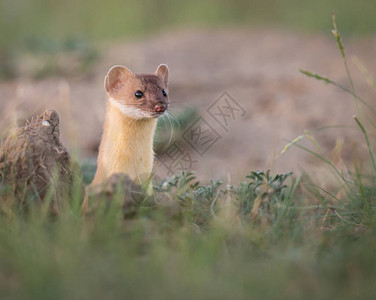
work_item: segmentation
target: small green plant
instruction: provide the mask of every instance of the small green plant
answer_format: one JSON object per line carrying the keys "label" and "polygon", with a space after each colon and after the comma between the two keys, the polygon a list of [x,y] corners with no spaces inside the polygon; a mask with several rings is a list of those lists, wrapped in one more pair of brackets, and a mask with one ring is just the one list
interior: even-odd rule
{"label": "small green plant", "polygon": [[268,221],[273,221],[275,216],[279,212],[273,208],[278,207],[279,209],[286,197],[284,190],[287,186],[283,183],[293,173],[275,175],[275,176],[270,175],[270,170],[265,173],[261,171],[252,172],[245,178],[249,179],[238,186],[231,184],[224,185],[224,182],[220,180],[211,180],[209,185],[201,185],[196,179],[193,172],[183,172],[170,178],[162,180],[156,187],[156,191],[167,194],[169,199],[173,201],[178,201],[182,207],[186,220],[199,228],[204,227],[209,224],[212,219],[217,217],[226,207],[225,202],[229,199],[234,199],[235,203],[235,214],[240,217],[245,221],[256,218],[260,214],[262,218],[268,218]]}

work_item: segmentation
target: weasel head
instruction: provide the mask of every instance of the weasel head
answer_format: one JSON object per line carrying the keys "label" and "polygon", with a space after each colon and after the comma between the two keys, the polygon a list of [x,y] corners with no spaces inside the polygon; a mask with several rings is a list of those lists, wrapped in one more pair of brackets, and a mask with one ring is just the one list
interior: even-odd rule
{"label": "weasel head", "polygon": [[115,66],[110,69],[105,79],[104,85],[108,95],[110,103],[118,108],[123,113],[127,116],[136,119],[147,119],[156,118],[163,115],[167,111],[169,102],[167,88],[169,72],[167,65],[161,64],[153,74],[133,74],[130,70],[123,66]]}

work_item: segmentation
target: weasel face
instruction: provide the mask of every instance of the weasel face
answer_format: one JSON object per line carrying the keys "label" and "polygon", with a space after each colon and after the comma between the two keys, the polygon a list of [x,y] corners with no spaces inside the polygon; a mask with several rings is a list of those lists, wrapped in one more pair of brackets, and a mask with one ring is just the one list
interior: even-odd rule
{"label": "weasel face", "polygon": [[126,115],[135,119],[156,118],[164,114],[168,108],[168,98],[167,87],[169,71],[167,65],[160,65],[154,74],[134,74],[127,68],[120,66],[116,66],[110,69],[105,79],[105,87],[109,97],[110,103],[115,106]]}

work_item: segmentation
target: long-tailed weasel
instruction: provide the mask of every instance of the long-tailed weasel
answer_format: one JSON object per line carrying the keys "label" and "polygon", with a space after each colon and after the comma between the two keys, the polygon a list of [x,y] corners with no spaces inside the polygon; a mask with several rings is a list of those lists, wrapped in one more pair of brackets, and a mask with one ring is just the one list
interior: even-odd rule
{"label": "long-tailed weasel", "polygon": [[166,111],[168,107],[168,99],[167,88],[169,72],[168,67],[163,64],[159,66],[154,74],[134,74],[128,69],[122,66],[115,66],[110,69],[105,79],[104,85],[107,92],[107,99],[106,114],[102,139],[100,144],[97,171],[94,179],[92,185],[102,184],[110,175],[116,173],[126,173],[134,180],[142,183],[152,172],[154,156],[153,147],[153,139],[158,117],[162,116]]}

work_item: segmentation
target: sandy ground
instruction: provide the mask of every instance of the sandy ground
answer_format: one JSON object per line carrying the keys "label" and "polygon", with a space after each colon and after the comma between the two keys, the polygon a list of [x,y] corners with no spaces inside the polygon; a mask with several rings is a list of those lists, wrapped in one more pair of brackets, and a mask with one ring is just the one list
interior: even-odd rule
{"label": "sandy ground", "polygon": [[[342,141],[344,146],[343,156],[347,162],[353,161],[352,153],[355,148],[362,158],[365,149],[361,133],[356,128],[353,116],[356,112],[353,97],[340,90],[304,76],[297,70],[301,68],[325,75],[347,85],[346,73],[334,39],[330,36],[311,36],[271,29],[232,29],[230,30],[174,31],[131,42],[118,42],[104,47],[101,58],[96,64],[91,75],[83,78],[57,78],[35,81],[23,78],[0,84],[0,127],[4,133],[15,120],[19,122],[46,109],[55,109],[60,113],[62,142],[81,157],[95,157],[101,134],[105,105],[105,95],[103,87],[103,79],[110,66],[117,64],[125,65],[135,72],[153,72],[160,63],[167,63],[171,73],[169,90],[172,101],[171,110],[177,115],[182,109],[193,107],[200,112],[202,120],[192,120],[190,131],[184,133],[185,140],[178,145],[180,158],[171,158],[173,149],[167,150],[168,159],[175,160],[168,163],[174,172],[187,167],[187,156],[193,161],[192,167],[202,179],[216,177],[238,179],[253,170],[271,168],[276,172],[298,171],[319,166],[318,160],[300,149],[292,148],[282,155],[278,155],[287,143],[308,130],[319,142],[324,153],[334,157],[333,148]],[[357,91],[375,108],[374,94],[350,58],[355,54],[365,63],[371,74],[375,72],[375,58],[376,38],[346,40],[345,44]],[[163,157],[157,165],[157,172],[164,175],[167,162]],[[317,129],[326,126],[346,126],[341,128]],[[302,143],[314,148],[307,140]],[[202,136],[196,136],[201,128]]]}

